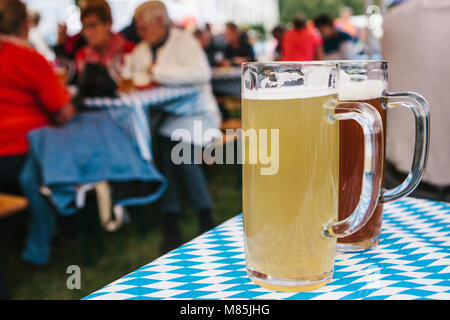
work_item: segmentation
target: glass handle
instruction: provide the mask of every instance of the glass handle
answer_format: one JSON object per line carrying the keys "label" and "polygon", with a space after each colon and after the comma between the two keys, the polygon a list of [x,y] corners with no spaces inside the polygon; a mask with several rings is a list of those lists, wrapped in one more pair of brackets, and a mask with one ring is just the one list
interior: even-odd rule
{"label": "glass handle", "polygon": [[387,109],[398,107],[405,107],[409,109],[413,112],[415,119],[415,146],[413,159],[411,169],[405,180],[398,186],[392,189],[383,189],[380,198],[380,202],[387,203],[409,195],[415,189],[422,179],[426,166],[429,148],[430,130],[430,122],[429,107],[425,98],[418,94],[411,92],[405,92],[393,93],[385,92],[382,98],[409,98],[416,103],[412,104],[404,102],[399,102],[384,104]]}
{"label": "glass handle", "polygon": [[[344,220],[337,222],[333,219],[327,222],[323,227],[322,232],[326,237],[341,238],[353,234],[365,225],[372,215],[378,203],[381,186],[383,160],[382,162],[383,138],[383,125],[381,117],[378,111],[370,105],[365,103],[347,103],[343,104],[338,104],[330,109],[335,112],[330,116],[332,120],[355,120],[362,128],[364,136],[364,160],[361,195],[358,205],[352,214]],[[340,141],[340,143],[346,143],[346,141]]]}

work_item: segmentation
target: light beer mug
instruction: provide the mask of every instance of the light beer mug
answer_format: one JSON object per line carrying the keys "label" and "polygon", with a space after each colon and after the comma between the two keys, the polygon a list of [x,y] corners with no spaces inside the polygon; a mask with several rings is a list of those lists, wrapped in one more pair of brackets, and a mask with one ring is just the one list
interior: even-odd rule
{"label": "light beer mug", "polygon": [[[313,290],[326,284],[332,277],[334,265],[337,238],[347,236],[359,230],[370,218],[377,204],[380,192],[382,163],[379,159],[383,148],[383,128],[381,116],[370,104],[357,102],[345,103],[345,108],[338,100],[338,84],[339,66],[334,62],[281,63],[245,63],[242,67],[242,112],[243,210],[244,237],[247,272],[252,281],[266,288],[284,291],[304,291]],[[340,145],[348,142],[339,138],[339,122],[352,120],[358,124],[364,137],[364,164],[361,176],[362,186],[359,192],[359,202],[349,217],[338,222],[339,194],[339,167]]]}
{"label": "light beer mug", "polygon": [[[427,158],[429,141],[429,108],[424,98],[418,94],[410,92],[398,93],[387,92],[388,66],[388,61],[335,61],[339,63],[340,70],[338,90],[338,101],[365,102],[373,106],[379,113],[383,120],[384,135],[386,139],[386,131],[387,109],[402,106],[412,110],[415,118],[415,150],[411,170],[405,181],[396,188],[389,190],[382,189],[377,207],[367,224],[357,232],[347,237],[338,239],[337,249],[344,252],[365,250],[377,246],[381,234],[383,203],[393,201],[408,195],[417,187],[424,173]],[[364,142],[363,135],[358,125],[351,121],[341,121],[340,126],[340,140],[347,142],[340,144],[339,195],[339,219],[344,219],[349,216],[359,202],[359,191],[361,187],[361,175],[364,164],[363,156],[364,150]],[[382,176],[384,177],[385,147],[379,160],[383,163],[383,171]],[[382,178],[382,188],[384,188],[384,178]],[[407,103],[408,99],[415,103]],[[345,107],[345,103],[341,106]]]}

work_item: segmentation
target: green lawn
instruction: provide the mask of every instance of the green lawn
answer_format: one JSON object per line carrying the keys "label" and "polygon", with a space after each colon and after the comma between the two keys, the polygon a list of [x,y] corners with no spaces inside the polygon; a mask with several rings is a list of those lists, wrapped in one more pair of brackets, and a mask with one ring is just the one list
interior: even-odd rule
{"label": "green lawn", "polygon": [[[54,244],[50,265],[43,267],[36,267],[25,264],[20,258],[26,230],[26,216],[21,214],[0,220],[0,248],[2,255],[0,262],[0,267],[8,283],[12,299],[80,299],[127,274],[148,263],[160,256],[158,247],[161,236],[157,204],[153,204],[142,208],[141,221],[135,210],[130,211],[131,221],[115,233],[101,232],[105,245],[105,253],[91,266],[84,265],[80,240],[67,241]],[[221,223],[241,212],[241,190],[237,168],[231,165],[218,165],[206,169],[215,206],[213,212],[217,224]],[[184,238],[186,242],[198,235],[196,214],[187,205],[182,223]],[[65,284],[69,276],[66,272],[69,265],[78,265],[81,269],[81,289],[69,290]],[[139,232],[143,225],[146,233]]]}

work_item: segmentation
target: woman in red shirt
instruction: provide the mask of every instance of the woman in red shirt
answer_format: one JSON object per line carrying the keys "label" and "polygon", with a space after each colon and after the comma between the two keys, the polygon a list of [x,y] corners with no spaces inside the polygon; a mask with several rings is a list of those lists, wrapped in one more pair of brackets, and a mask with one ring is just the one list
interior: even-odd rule
{"label": "woman in red shirt", "polygon": [[75,113],[70,96],[51,66],[46,59],[27,44],[28,28],[27,12],[24,4],[18,0],[0,0],[0,122],[0,192],[10,192],[15,193],[20,192],[17,181],[21,168],[28,150],[27,134],[32,130],[53,124],[62,125],[71,119]]}
{"label": "woman in red shirt", "polygon": [[114,70],[114,67],[120,67],[124,55],[131,52],[134,47],[134,43],[128,41],[119,33],[112,33],[112,19],[110,7],[106,1],[103,3],[97,3],[87,6],[82,9],[80,18],[83,26],[82,34],[88,45],[78,50],[75,55],[76,69],[80,76],[84,71],[85,67],[88,63],[99,64],[105,67],[110,71],[119,72],[119,70]]}

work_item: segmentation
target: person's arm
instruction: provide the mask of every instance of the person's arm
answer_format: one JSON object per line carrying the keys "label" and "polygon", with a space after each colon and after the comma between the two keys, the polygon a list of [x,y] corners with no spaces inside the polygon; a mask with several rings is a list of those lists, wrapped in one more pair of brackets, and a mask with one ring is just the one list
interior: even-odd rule
{"label": "person's arm", "polygon": [[28,63],[34,67],[28,71],[26,75],[32,85],[32,89],[36,96],[37,101],[40,107],[48,114],[50,119],[54,124],[61,125],[67,123],[75,114],[75,108],[71,102],[71,97],[65,86],[58,77],[50,64],[46,61],[44,57],[37,53],[31,56],[27,63]]}
{"label": "person's arm", "polygon": [[317,46],[316,49],[314,56],[314,60],[325,60],[325,56],[324,51],[322,46]]}
{"label": "person's arm", "polygon": [[75,115],[76,114],[76,110],[75,106],[71,103],[68,103],[60,109],[55,112],[51,114],[52,122],[57,125],[64,125],[70,121]]}
{"label": "person's arm", "polygon": [[234,65],[240,65],[245,62],[249,62],[253,60],[249,57],[234,57],[232,63]]}
{"label": "person's arm", "polygon": [[247,61],[252,61],[250,62],[256,61],[255,51],[254,50],[252,45],[248,42],[247,41],[246,48],[247,52],[246,56],[249,60]]}
{"label": "person's arm", "polygon": [[224,67],[228,67],[232,65],[232,64],[231,60],[225,59],[224,59],[217,63],[219,65],[217,66]]}
{"label": "person's arm", "polygon": [[57,29],[57,41],[53,48],[54,54],[58,57],[63,57],[67,58],[71,56],[70,55],[66,50],[65,45],[68,39],[67,30],[67,26],[64,24],[58,24]]}
{"label": "person's arm", "polygon": [[280,45],[280,61],[285,61],[287,60],[286,55],[287,57],[286,53],[288,49],[287,48],[287,40],[286,33],[281,40]]}

